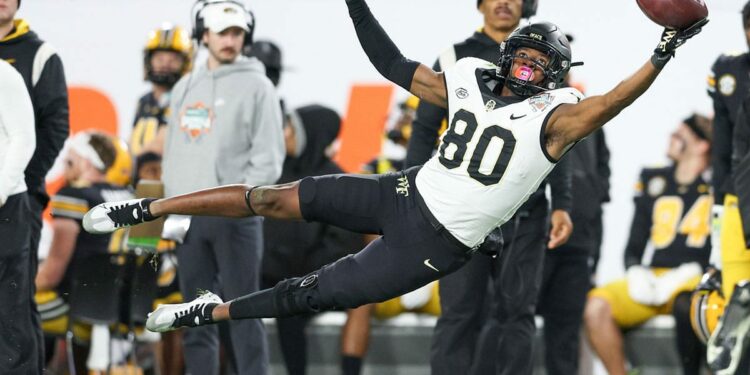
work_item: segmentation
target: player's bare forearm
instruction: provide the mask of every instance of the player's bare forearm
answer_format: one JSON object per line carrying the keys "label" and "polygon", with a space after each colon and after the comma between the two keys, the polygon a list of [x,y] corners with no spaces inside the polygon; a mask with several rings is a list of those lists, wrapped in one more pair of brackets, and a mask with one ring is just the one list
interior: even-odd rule
{"label": "player's bare forearm", "polygon": [[261,216],[279,219],[302,219],[297,194],[298,183],[280,185],[253,187],[246,185],[229,185],[202,190],[169,198],[157,200],[151,203],[150,208],[152,216],[161,216],[169,214],[234,217]]}
{"label": "player's bare forearm", "polygon": [[252,214],[245,201],[245,192],[252,188],[246,185],[228,185],[219,187],[207,189],[154,201],[150,205],[151,214],[155,216],[161,216],[169,214],[208,216],[243,217],[249,216]]}
{"label": "player's bare forearm", "polygon": [[551,129],[562,136],[560,147],[560,155],[566,146],[583,138],[604,125],[630,105],[650,87],[660,72],[651,62],[647,61],[643,66],[632,75],[621,82],[614,88],[603,95],[589,97],[574,105],[563,105],[550,117],[549,124]]}
{"label": "player's bare forearm", "polygon": [[442,108],[447,108],[447,102],[445,82],[442,72],[436,72],[430,68],[422,64],[420,64],[414,74],[410,89],[410,92],[421,99]]}

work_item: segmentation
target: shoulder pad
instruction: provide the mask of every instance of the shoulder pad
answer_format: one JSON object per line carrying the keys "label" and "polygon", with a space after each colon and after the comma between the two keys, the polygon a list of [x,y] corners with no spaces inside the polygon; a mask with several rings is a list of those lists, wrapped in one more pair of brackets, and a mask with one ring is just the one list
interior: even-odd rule
{"label": "shoulder pad", "polygon": [[713,65],[712,70],[716,71],[717,69],[721,69],[728,65],[729,65],[736,61],[740,58],[744,57],[747,53],[733,52],[726,52],[718,56]]}
{"label": "shoulder pad", "polygon": [[495,69],[498,67],[491,62],[481,59],[473,57],[466,57],[457,61],[455,67],[458,69],[475,69],[479,68],[486,69]]}
{"label": "shoulder pad", "polygon": [[561,99],[566,102],[576,103],[584,99],[585,95],[578,90],[577,88],[573,87],[565,87],[563,88],[547,91],[551,94],[556,95],[560,95]]}
{"label": "shoulder pad", "polygon": [[641,171],[641,175],[644,176],[649,176],[647,177],[658,175],[668,175],[670,170],[672,169],[672,167],[668,165],[654,165],[652,166],[644,167]]}
{"label": "shoulder pad", "polygon": [[457,61],[456,50],[455,46],[451,46],[440,54],[438,58],[438,62],[439,62],[441,70],[447,69],[455,65]]}
{"label": "shoulder pad", "polygon": [[651,168],[644,168],[641,172],[638,184],[637,185],[636,191],[641,193],[646,192],[648,196],[654,197],[662,194],[665,190],[668,184],[668,180],[672,177],[671,171],[672,167],[666,166],[667,167]]}

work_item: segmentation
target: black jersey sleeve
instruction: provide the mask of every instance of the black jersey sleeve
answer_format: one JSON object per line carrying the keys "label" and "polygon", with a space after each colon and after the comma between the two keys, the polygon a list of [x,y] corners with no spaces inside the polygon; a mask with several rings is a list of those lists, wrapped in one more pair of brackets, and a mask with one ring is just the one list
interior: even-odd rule
{"label": "black jersey sleeve", "polygon": [[733,122],[738,113],[731,113],[724,98],[719,92],[717,80],[722,75],[722,66],[726,64],[727,58],[722,55],[717,60],[712,67],[709,79],[709,88],[708,92],[713,102],[714,115],[713,124],[713,135],[711,153],[712,175],[712,186],[714,194],[714,201],[718,204],[723,204],[724,196],[726,192],[726,182],[729,177],[731,168],[732,146]]}
{"label": "black jersey sleeve", "polygon": [[[557,163],[557,164],[550,174],[548,179],[550,186],[552,203],[551,204],[553,210],[563,210],[569,213],[571,212],[573,206],[572,183],[572,173],[571,158],[564,158]],[[599,204],[597,201],[595,204]]]}
{"label": "black jersey sleeve", "polygon": [[746,157],[750,148],[750,95],[743,100],[736,118],[733,131],[732,162],[732,171],[735,171],[741,160]]}
{"label": "black jersey sleeve", "polygon": [[732,165],[734,177],[734,188],[739,200],[739,208],[743,226],[743,230],[746,247],[750,247],[750,141],[750,97],[746,97],[740,109],[735,123],[734,136],[734,144],[732,158]]}
{"label": "black jersey sleeve", "polygon": [[724,102],[718,98],[713,99],[714,112],[712,149],[711,153],[713,174],[712,175],[712,184],[714,191],[715,201],[720,204],[723,203],[723,198],[726,191],[725,184],[729,176],[731,168],[732,142],[733,125],[731,121],[731,116]]}
{"label": "black jersey sleeve", "polygon": [[593,134],[595,138],[597,146],[597,166],[596,164],[601,190],[601,202],[608,202],[611,200],[610,193],[610,183],[611,171],[609,161],[610,163],[610,151],[607,145],[603,127]]}
{"label": "black jersey sleeve", "polygon": [[[406,168],[423,164],[429,160],[435,148],[442,122],[447,116],[447,110],[432,104],[425,101],[420,101],[417,110],[415,119],[412,124],[412,134],[408,143],[405,166]],[[432,68],[436,71],[442,71],[441,66],[437,60]]]}
{"label": "black jersey sleeve", "polygon": [[648,185],[648,177],[646,172],[642,171],[641,175],[637,184],[634,200],[635,210],[632,221],[629,235],[624,255],[624,264],[626,269],[632,266],[641,264],[642,260],[650,235],[650,231],[652,224],[652,201],[645,190]]}
{"label": "black jersey sleeve", "polygon": [[58,191],[51,199],[51,214],[53,218],[66,218],[75,220],[80,222],[85,214],[91,207],[91,202],[84,189],[75,188],[69,186],[65,186]]}
{"label": "black jersey sleeve", "polygon": [[41,75],[36,85],[33,89],[32,96],[34,104],[36,123],[36,149],[26,169],[26,182],[31,193],[38,194],[46,199],[46,190],[44,184],[44,178],[52,166],[68,136],[69,128],[69,109],[67,89],[62,62],[56,53],[49,58],[42,70]]}

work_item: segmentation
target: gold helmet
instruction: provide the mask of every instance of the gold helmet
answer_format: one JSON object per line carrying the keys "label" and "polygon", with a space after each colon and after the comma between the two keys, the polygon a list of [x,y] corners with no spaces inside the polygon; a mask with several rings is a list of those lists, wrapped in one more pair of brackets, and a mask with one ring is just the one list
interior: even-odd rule
{"label": "gold helmet", "polygon": [[699,285],[693,293],[691,300],[690,317],[691,326],[697,337],[705,344],[717,326],[720,318],[724,311],[726,302],[721,290],[721,272],[713,269],[704,274]]}
{"label": "gold helmet", "polygon": [[115,136],[110,137],[116,151],[115,159],[111,167],[106,171],[106,181],[112,184],[120,186],[126,186],[130,183],[133,173],[133,164],[131,156],[126,143]]}
{"label": "gold helmet", "polygon": [[[192,62],[193,52],[193,45],[189,34],[184,28],[166,23],[160,27],[150,32],[144,49],[144,73],[145,79],[156,84],[166,86],[170,88],[178,81],[180,77],[190,71]],[[151,65],[151,60],[152,54],[157,51],[171,51],[180,54],[183,58],[183,64],[180,71],[166,73],[154,71]]]}

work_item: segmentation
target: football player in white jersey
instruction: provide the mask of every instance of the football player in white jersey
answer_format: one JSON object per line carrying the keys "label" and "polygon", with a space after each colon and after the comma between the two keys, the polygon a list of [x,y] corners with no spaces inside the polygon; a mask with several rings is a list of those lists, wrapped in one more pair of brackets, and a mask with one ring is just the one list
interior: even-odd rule
{"label": "football player in white jersey", "polygon": [[[364,0],[346,0],[362,48],[382,75],[423,99],[449,109],[449,126],[437,154],[425,165],[392,174],[366,176],[345,174],[314,177],[282,185],[266,186],[230,185],[163,199],[143,199],[101,204],[88,212],[83,220],[87,232],[104,233],[169,214],[245,217],[253,215],[292,220],[317,220],[358,232],[383,234],[360,252],[343,258],[303,277],[285,280],[273,287],[225,303],[210,291],[185,304],[163,305],[148,316],[147,329],[166,332],[180,327],[193,327],[225,320],[287,316],[338,308],[349,308],[393,298],[452,272],[464,265],[491,230],[510,218],[574,143],[605,124],[644,93],[684,41],[700,32],[705,19],[684,30],[666,29],[650,60],[606,94],[585,99],[576,89],[558,89],[571,65],[570,45],[561,30],[551,23],[535,23],[517,30],[503,45],[502,58],[497,66],[479,59],[465,58],[445,72],[436,72],[428,67],[404,58],[370,12]],[[494,109],[499,101],[514,103]]]}

